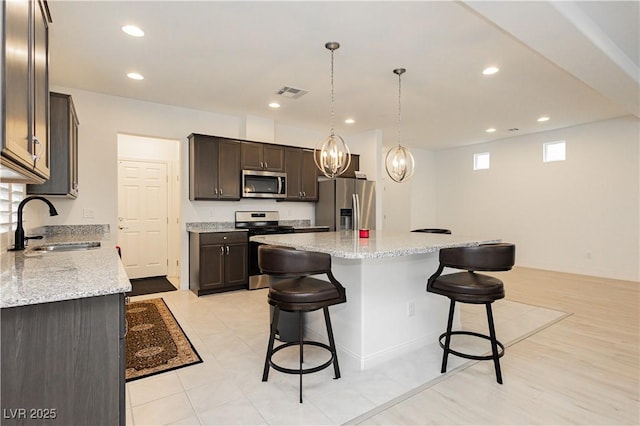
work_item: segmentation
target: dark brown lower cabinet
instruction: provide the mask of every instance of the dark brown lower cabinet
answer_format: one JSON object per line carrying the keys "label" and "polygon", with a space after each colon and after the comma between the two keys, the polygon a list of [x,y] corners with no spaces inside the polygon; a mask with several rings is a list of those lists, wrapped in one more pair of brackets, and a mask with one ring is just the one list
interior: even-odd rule
{"label": "dark brown lower cabinet", "polygon": [[62,426],[81,425],[125,425],[125,357],[124,346],[125,326],[123,293],[101,296],[1,309],[1,393],[2,425],[58,425]]}
{"label": "dark brown lower cabinet", "polygon": [[239,289],[248,288],[248,236],[246,232],[222,232],[200,233],[191,232],[189,236],[190,240],[190,253],[189,257],[190,267],[189,281],[191,290],[198,295],[207,294]]}

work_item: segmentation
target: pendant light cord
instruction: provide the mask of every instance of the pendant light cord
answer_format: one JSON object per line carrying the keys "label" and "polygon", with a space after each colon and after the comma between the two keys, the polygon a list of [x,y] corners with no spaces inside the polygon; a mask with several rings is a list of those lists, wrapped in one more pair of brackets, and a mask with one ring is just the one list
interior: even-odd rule
{"label": "pendant light cord", "polygon": [[331,49],[331,78],[330,82],[331,86],[331,124],[330,135],[333,136],[334,134],[334,120],[335,122],[334,115],[335,117],[334,110],[334,49]]}
{"label": "pendant light cord", "polygon": [[398,127],[397,131],[398,137],[398,146],[402,145],[401,144],[401,115],[402,117],[401,108],[401,74],[403,73],[398,73],[398,81],[399,79],[398,88]]}

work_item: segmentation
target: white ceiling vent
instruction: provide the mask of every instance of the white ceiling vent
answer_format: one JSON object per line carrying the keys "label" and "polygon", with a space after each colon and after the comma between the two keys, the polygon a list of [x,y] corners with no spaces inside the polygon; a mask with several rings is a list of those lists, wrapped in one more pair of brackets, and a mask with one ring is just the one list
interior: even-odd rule
{"label": "white ceiling vent", "polygon": [[308,91],[306,90],[301,89],[287,86],[284,86],[276,92],[279,95],[289,98],[297,99],[304,95],[308,93]]}

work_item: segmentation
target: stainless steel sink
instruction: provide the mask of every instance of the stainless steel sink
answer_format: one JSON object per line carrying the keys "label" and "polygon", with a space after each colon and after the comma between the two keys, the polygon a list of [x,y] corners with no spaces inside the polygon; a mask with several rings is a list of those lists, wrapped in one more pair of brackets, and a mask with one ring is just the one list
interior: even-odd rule
{"label": "stainless steel sink", "polygon": [[73,243],[56,243],[46,244],[38,246],[32,248],[33,251],[51,252],[60,251],[71,251],[86,250],[95,249],[101,247],[101,242],[75,242]]}

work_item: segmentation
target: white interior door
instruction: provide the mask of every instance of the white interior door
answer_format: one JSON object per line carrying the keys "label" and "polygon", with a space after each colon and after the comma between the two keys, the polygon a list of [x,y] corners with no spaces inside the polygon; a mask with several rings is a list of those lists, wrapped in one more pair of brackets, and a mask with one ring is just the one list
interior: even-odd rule
{"label": "white interior door", "polygon": [[167,275],[168,259],[167,229],[168,225],[167,206],[167,163],[157,162],[119,160],[118,173],[118,242],[122,251],[122,260],[129,279],[137,278]]}

